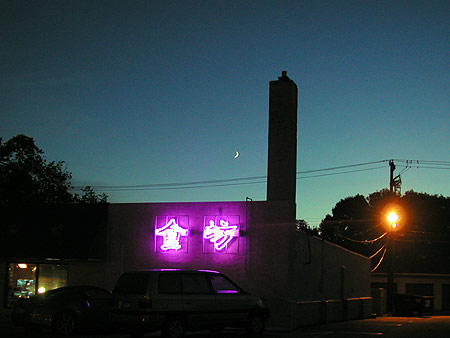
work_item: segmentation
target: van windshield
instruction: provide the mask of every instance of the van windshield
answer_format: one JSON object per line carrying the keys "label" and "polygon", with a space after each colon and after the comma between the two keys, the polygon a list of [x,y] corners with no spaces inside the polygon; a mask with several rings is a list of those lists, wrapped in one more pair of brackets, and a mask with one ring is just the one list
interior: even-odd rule
{"label": "van windshield", "polygon": [[147,291],[148,283],[149,279],[149,275],[144,273],[128,273],[123,275],[118,281],[115,286],[113,292],[117,293],[132,294],[145,294]]}

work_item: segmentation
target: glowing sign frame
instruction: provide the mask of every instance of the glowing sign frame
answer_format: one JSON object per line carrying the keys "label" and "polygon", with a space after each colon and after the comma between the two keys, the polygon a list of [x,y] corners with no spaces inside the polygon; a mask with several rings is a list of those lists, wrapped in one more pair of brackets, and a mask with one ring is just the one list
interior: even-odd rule
{"label": "glowing sign frame", "polygon": [[[229,245],[234,239],[239,237],[239,230],[240,230],[238,218],[236,223],[231,224],[229,217],[217,216],[212,216],[210,217],[205,217],[203,232],[203,236],[204,242],[207,241],[213,244],[214,252],[229,253],[233,253],[233,249],[231,252],[228,251]],[[204,252],[207,251],[204,244]]]}
{"label": "glowing sign frame", "polygon": [[[182,237],[189,237],[189,228],[185,228],[180,226],[178,217],[167,217],[164,225],[158,228],[158,216],[156,220],[155,231],[155,250],[157,246],[157,238],[162,236],[162,244],[158,247],[164,252],[168,252],[169,250],[172,252],[177,252],[183,248],[182,242],[181,244]],[[183,249],[187,249],[187,242],[186,244],[186,248]]]}

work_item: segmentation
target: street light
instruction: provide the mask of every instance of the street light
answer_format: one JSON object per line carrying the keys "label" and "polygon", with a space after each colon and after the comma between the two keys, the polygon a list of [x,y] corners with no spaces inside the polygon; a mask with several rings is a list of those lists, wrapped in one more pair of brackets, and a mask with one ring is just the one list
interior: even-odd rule
{"label": "street light", "polygon": [[391,212],[387,215],[387,219],[391,226],[390,229],[395,230],[397,227],[397,223],[396,223],[399,219],[398,214],[397,216],[396,212]]}

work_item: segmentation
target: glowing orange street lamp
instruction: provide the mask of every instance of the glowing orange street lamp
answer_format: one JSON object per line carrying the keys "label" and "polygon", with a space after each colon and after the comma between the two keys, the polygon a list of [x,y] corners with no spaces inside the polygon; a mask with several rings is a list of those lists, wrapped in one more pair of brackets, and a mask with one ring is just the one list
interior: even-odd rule
{"label": "glowing orange street lamp", "polygon": [[396,221],[397,222],[399,218],[397,214],[395,212],[391,212],[387,215],[387,219],[390,224],[392,229],[398,228],[397,227]]}

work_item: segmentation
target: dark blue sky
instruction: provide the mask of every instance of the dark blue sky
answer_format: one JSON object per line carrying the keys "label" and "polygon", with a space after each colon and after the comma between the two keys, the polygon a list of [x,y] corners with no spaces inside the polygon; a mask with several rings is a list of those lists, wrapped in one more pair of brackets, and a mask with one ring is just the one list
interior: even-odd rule
{"label": "dark blue sky", "polygon": [[[65,160],[73,176],[73,185],[122,186],[203,181],[265,176],[267,163],[268,83],[286,70],[299,87],[298,172],[390,159],[450,161],[450,1],[71,1],[3,1],[0,5],[0,135],[4,140],[21,133],[32,136],[50,160]],[[359,193],[364,195],[388,187],[389,169],[386,162],[350,168],[371,170],[310,178],[301,173],[297,182],[297,217],[316,225],[339,199]],[[192,201],[265,199],[265,183],[230,185],[191,189],[106,191],[112,202]],[[449,171],[415,166],[402,174],[403,189],[450,196]],[[321,174],[347,171],[338,170],[315,173]],[[235,150],[240,150],[240,158],[234,159]],[[404,169],[399,161],[399,171]]]}

